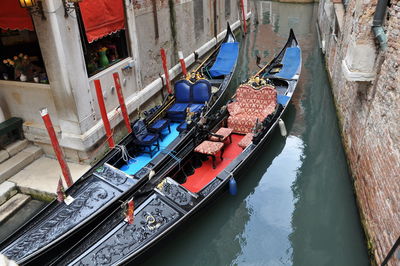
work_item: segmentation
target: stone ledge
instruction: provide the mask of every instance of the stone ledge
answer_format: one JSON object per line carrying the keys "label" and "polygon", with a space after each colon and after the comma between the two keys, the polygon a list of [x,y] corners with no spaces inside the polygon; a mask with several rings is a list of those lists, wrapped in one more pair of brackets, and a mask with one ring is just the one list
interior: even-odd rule
{"label": "stone ledge", "polygon": [[0,224],[2,223],[18,210],[23,206],[24,206],[26,202],[30,200],[30,196],[29,196],[22,194],[17,194],[10,199],[4,204],[0,206]]}
{"label": "stone ledge", "polygon": [[[43,197],[47,200],[53,197],[56,193],[59,178],[62,177],[62,172],[59,164],[57,160],[51,159],[43,156],[22,170],[17,174],[9,179],[16,184],[21,192],[32,195],[32,197],[37,198]],[[90,169],[90,165],[82,165],[74,163],[67,163],[70,169],[71,174],[74,182],[81,177],[86,171]],[[63,180],[65,188],[66,188],[65,180]]]}
{"label": "stone ledge", "polygon": [[17,193],[17,188],[15,184],[15,183],[7,181],[1,184],[0,185],[0,205],[1,205]]}
{"label": "stone ledge", "polygon": [[1,164],[0,165],[0,182],[2,182],[6,180],[20,171],[35,160],[37,159],[42,155],[42,151],[39,147],[35,146],[29,146],[14,156],[7,160]]}
{"label": "stone ledge", "polygon": [[11,157],[12,156],[13,156],[19,152],[26,148],[29,143],[28,142],[25,138],[24,140],[19,140],[13,143],[6,146],[5,149]]}
{"label": "stone ledge", "polygon": [[376,73],[374,72],[363,72],[351,71],[348,67],[345,60],[342,60],[342,69],[344,76],[347,81],[356,81],[354,82],[370,81],[374,80],[376,76]]}

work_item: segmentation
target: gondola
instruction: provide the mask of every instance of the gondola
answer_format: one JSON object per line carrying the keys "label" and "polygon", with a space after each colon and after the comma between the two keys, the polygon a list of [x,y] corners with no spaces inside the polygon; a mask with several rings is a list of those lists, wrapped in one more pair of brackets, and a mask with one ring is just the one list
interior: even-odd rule
{"label": "gondola", "polygon": [[154,174],[179,160],[177,156],[180,149],[184,147],[196,130],[194,126],[199,119],[205,119],[216,110],[214,106],[218,106],[223,98],[235,69],[238,56],[238,43],[228,23],[225,37],[203,62],[198,65],[194,71],[174,83],[174,93],[167,96],[162,105],[143,112],[144,119],[138,119],[132,122],[133,132],[127,136],[69,188],[64,193],[69,196],[62,202],[53,201],[0,244],[0,253],[21,264],[45,265],[48,261],[48,257],[57,252],[57,249],[65,244],[70,245],[79,240],[79,236],[99,222],[114,209],[132,193],[140,193],[140,188],[144,186]]}
{"label": "gondola", "polygon": [[79,242],[62,256],[53,262],[54,265],[122,265],[138,260],[145,252],[152,253],[150,248],[180,226],[219,194],[228,188],[234,193],[236,188],[235,177],[239,177],[239,171],[250,164],[254,160],[254,156],[277,126],[284,132],[283,116],[295,90],[301,70],[301,49],[291,29],[288,40],[279,54],[268,64],[246,82],[239,86],[233,98],[214,115],[209,117],[207,121],[200,121],[198,133],[186,147],[186,155],[178,162],[158,174],[146,186],[147,194],[133,195],[128,204],[134,204],[134,214],[129,223],[129,217],[125,217],[121,209],[116,209],[101,223]]}

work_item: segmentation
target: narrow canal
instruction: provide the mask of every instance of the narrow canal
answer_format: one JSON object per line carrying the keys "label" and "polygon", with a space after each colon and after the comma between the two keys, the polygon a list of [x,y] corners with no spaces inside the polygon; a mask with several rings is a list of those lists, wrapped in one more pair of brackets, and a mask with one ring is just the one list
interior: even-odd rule
{"label": "narrow canal", "polygon": [[257,54],[262,57],[262,63],[268,62],[281,48],[288,37],[289,29],[293,28],[303,50],[303,70],[297,91],[285,118],[289,134],[287,138],[280,137],[278,129],[271,137],[253,163],[238,178],[238,196],[231,196],[225,193],[213,204],[205,209],[152,251],[152,255],[143,264],[148,265],[309,265],[369,265],[368,253],[352,188],[352,184],[340,138],[335,110],[322,55],[318,45],[318,38],[315,26],[318,4],[292,4],[263,1],[252,1],[253,16],[249,34],[241,41],[241,57],[232,90],[244,79],[258,70],[255,59]]}

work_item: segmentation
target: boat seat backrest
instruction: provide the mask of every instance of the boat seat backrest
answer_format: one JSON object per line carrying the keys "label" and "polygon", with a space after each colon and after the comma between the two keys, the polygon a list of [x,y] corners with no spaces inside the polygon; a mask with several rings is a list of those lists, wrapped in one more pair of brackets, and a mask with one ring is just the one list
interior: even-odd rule
{"label": "boat seat backrest", "polygon": [[275,88],[269,85],[264,86],[260,89],[256,90],[251,86],[247,84],[242,84],[237,90],[236,95],[235,112],[244,112],[250,114],[259,115],[263,114],[266,108],[271,105],[275,106],[277,97],[277,93]]}
{"label": "boat seat backrest", "polygon": [[192,84],[191,88],[192,92],[192,103],[200,103],[204,104],[207,101],[209,101],[211,94],[211,86],[210,82],[204,79],[201,79],[196,82],[197,83]]}
{"label": "boat seat backrest", "polygon": [[191,85],[189,81],[185,80],[180,80],[176,82],[174,87],[175,91],[176,102],[181,103],[187,103],[191,102]]}
{"label": "boat seat backrest", "polygon": [[134,124],[132,129],[135,136],[139,141],[143,141],[143,140],[148,134],[148,132],[145,123],[144,124],[143,120],[139,120]]}

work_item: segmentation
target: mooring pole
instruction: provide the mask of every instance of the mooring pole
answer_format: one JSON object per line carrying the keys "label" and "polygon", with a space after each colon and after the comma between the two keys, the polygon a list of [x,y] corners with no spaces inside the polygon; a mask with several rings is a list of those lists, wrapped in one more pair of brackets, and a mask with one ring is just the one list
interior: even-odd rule
{"label": "mooring pole", "polygon": [[244,34],[248,33],[247,32],[246,19],[244,4],[244,0],[241,0],[241,4],[242,16],[243,20]]}
{"label": "mooring pole", "polygon": [[108,143],[110,148],[114,148],[115,146],[109,121],[108,119],[104,101],[101,85],[100,80],[94,80],[98,102],[102,118],[106,133]]}
{"label": "mooring pole", "polygon": [[169,75],[167,66],[167,62],[165,50],[162,48],[161,47],[160,51],[162,59],[162,63],[164,71],[165,76],[165,80],[167,89],[167,92],[170,94],[172,94],[172,91],[170,86]]}
{"label": "mooring pole", "polygon": [[129,133],[133,132],[132,131],[128,114],[122,90],[120,83],[119,75],[116,71],[113,75],[115,85],[117,93],[120,106],[122,114],[124,119],[125,125],[128,130]]}
{"label": "mooring pole", "polygon": [[187,75],[187,71],[183,55],[182,51],[179,51],[178,54],[181,66],[182,71],[184,76],[186,76]]}
{"label": "mooring pole", "polygon": [[55,153],[59,163],[65,180],[68,187],[72,186],[73,182],[69,168],[66,162],[58,141],[56,135],[50,116],[49,116],[47,108],[43,108],[40,112],[41,115],[47,130]]}

